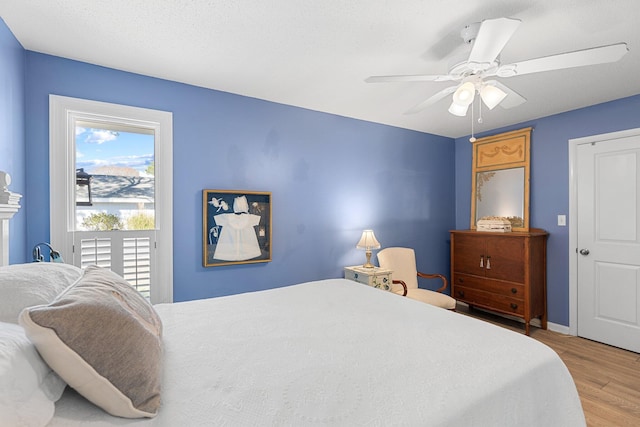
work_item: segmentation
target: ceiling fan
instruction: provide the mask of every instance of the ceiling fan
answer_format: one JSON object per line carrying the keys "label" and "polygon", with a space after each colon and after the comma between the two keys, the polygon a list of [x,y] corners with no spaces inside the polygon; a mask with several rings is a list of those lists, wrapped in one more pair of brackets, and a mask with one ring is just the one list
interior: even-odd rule
{"label": "ceiling fan", "polygon": [[449,112],[458,116],[466,116],[469,105],[473,103],[476,93],[490,110],[499,105],[504,108],[514,107],[525,102],[525,98],[492,77],[504,78],[540,72],[613,62],[617,61],[628,52],[627,43],[621,43],[553,55],[514,63],[502,64],[500,60],[500,53],[520,25],[521,20],[512,18],[489,19],[466,26],[461,32],[462,39],[471,46],[469,57],[454,58],[447,74],[439,75],[407,75],[371,76],[364,81],[371,83],[382,82],[417,82],[432,81],[436,82],[453,81],[459,83],[444,89],[407,111],[407,114],[418,112],[453,93]]}

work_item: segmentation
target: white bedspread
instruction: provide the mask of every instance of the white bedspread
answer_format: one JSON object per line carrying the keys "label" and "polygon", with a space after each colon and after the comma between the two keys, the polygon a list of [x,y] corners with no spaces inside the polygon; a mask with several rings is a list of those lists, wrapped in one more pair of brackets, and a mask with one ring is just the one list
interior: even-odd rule
{"label": "white bedspread", "polygon": [[265,291],[219,298],[155,306],[164,322],[166,359],[162,407],[156,419],[130,420],[111,417],[68,389],[57,405],[52,426],[100,426],[104,425],[169,426],[267,426],[275,425],[406,426],[585,426],[585,421],[574,383],[567,369],[554,351],[533,339],[465,316],[342,279],[332,279]]}

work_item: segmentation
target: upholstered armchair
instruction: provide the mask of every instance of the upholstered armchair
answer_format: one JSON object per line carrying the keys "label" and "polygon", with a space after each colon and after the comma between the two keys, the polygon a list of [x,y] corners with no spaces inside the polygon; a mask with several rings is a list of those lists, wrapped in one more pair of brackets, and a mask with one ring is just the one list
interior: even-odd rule
{"label": "upholstered armchair", "polygon": [[[398,287],[393,290],[397,293],[402,293],[403,296],[446,309],[455,310],[456,304],[455,299],[443,293],[448,286],[448,282],[445,276],[438,274],[428,274],[417,271],[416,259],[414,250],[410,248],[394,247],[390,247],[380,251],[377,256],[380,268],[392,270],[393,283],[402,286],[402,290]],[[418,283],[418,278],[429,279],[442,279],[443,285],[435,291],[419,288]]]}

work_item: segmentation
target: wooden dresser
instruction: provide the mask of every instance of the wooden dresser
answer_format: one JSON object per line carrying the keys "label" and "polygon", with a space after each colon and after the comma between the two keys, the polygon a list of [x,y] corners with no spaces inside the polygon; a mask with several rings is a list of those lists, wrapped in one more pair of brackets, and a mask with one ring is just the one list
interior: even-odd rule
{"label": "wooden dresser", "polygon": [[477,307],[522,318],[525,323],[525,331],[528,336],[531,318],[540,317],[542,329],[547,329],[546,288],[546,241],[548,233],[539,229],[532,229],[528,232],[516,232],[504,233],[478,232],[474,230],[459,230],[451,231],[451,272],[452,296],[459,301],[466,303],[471,307]]}

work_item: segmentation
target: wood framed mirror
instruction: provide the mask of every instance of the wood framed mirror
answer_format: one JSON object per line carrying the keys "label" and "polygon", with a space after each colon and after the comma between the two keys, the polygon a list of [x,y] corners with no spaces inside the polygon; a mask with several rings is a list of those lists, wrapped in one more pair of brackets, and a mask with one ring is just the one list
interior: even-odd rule
{"label": "wood framed mirror", "polygon": [[512,231],[529,231],[529,189],[530,167],[530,138],[532,127],[518,130],[478,139],[473,142],[472,184],[471,211],[471,229],[476,229],[477,221],[485,217],[500,217],[507,218],[511,223]]}

